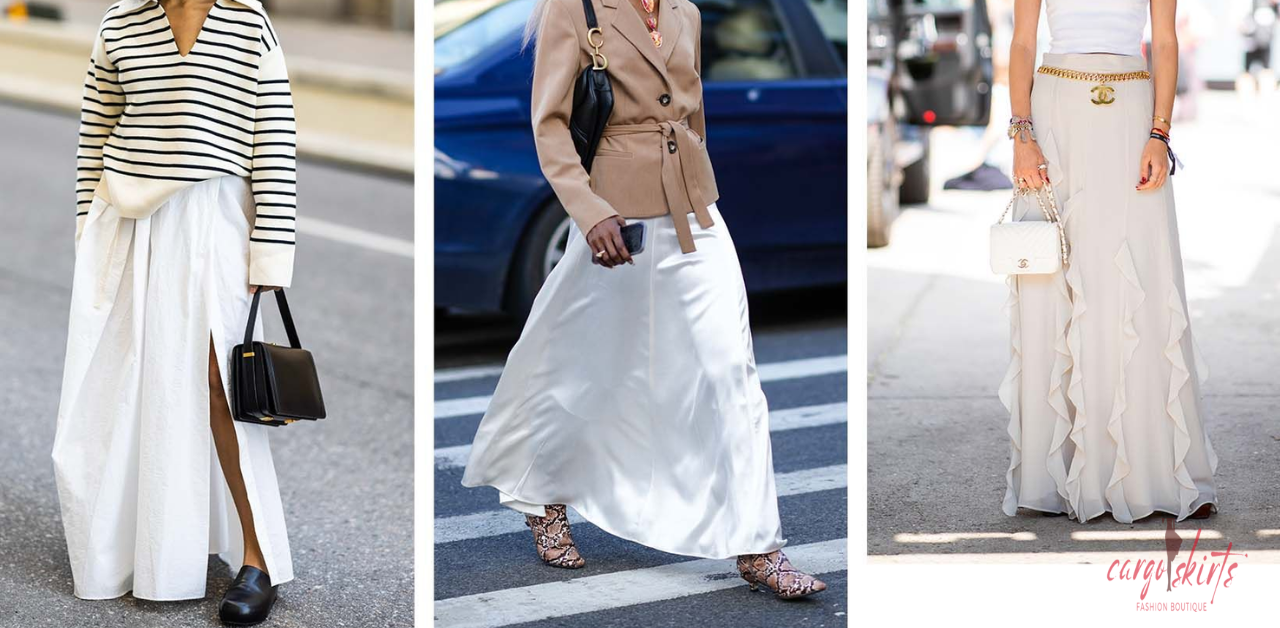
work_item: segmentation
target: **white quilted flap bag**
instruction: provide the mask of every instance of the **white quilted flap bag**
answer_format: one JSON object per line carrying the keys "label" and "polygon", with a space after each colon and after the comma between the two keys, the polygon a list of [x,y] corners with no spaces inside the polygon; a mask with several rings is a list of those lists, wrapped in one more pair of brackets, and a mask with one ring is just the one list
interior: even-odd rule
{"label": "white quilted flap bag", "polygon": [[[1068,248],[1052,188],[1047,183],[1039,190],[1016,190],[997,223],[990,227],[990,263],[993,273],[1008,275],[1031,274],[1049,274],[1061,270],[1068,262]],[[1004,222],[1018,199],[1034,195],[1046,220],[1024,220]]]}

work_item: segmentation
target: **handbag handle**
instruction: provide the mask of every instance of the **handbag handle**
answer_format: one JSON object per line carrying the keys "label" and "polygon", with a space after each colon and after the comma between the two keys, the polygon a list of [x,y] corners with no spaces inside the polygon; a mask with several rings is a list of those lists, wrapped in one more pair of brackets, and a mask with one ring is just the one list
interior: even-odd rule
{"label": "handbag handle", "polygon": [[[1001,224],[1009,214],[1014,204],[1020,196],[1027,194],[1034,194],[1043,213],[1047,220],[1055,225],[1059,233],[1061,255],[1063,266],[1067,266],[1069,257],[1067,241],[1056,202],[1056,196],[1051,185],[1046,181],[1040,189],[1022,188],[1016,190],[996,224]],[[1041,195],[1041,189],[1047,190],[1047,194]],[[1044,199],[1046,195],[1049,201],[1047,206]]]}
{"label": "handbag handle", "polygon": [[[291,347],[297,349],[302,348],[300,343],[283,288],[274,291],[276,296],[277,303]],[[260,290],[254,293],[248,318],[243,345],[247,348],[251,346],[260,299],[262,291]]]}

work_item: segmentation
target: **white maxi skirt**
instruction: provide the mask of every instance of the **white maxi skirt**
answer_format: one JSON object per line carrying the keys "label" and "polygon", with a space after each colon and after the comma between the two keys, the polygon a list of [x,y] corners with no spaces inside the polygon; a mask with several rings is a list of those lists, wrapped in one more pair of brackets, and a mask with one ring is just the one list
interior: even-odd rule
{"label": "white maxi skirt", "polygon": [[769,552],[783,547],[772,464],[768,409],[754,360],[746,294],[737,255],[724,220],[713,203],[708,209],[716,225],[700,229],[693,214],[673,218],[690,221],[697,251],[681,254],[672,215],[628,221],[646,223],[645,250],[634,257],[635,263],[610,269],[591,264],[591,249],[576,227],[571,228],[567,250],[538,294],[520,338],[511,351],[490,404],[476,435],[462,482],[467,487],[495,486],[505,506],[540,516],[544,505],[564,503],[607,533],[666,552],[710,558]]}
{"label": "white maxi skirt", "polygon": [[[129,219],[98,197],[91,206],[77,247],[67,350],[53,455],[62,514],[77,598],[112,599],[131,591],[135,597],[153,601],[204,598],[210,553],[219,553],[237,571],[243,558],[243,542],[237,514],[218,461],[209,426],[208,353],[212,337],[219,364],[226,365],[231,348],[242,340],[250,302],[247,289],[249,226],[254,210],[249,186],[243,178],[223,177],[186,186],[146,219]],[[274,585],[292,580],[293,572],[278,486],[268,442],[269,427],[235,422],[240,464],[259,541]],[[225,389],[229,373],[225,367],[220,371]]]}
{"label": "white maxi skirt", "polygon": [[[1011,276],[1007,307],[1012,323],[1012,360],[998,394],[1010,413],[1011,456],[1003,511],[1012,516],[1019,507],[1068,515],[1083,522],[1109,511],[1117,521],[1128,523],[1160,511],[1184,519],[1204,504],[1217,504],[1214,479],[1217,462],[1204,421],[1199,391],[1208,373],[1191,335],[1171,181],[1153,191],[1138,191],[1139,163],[1152,124],[1153,90],[1150,80],[1113,81],[1113,104],[1093,104],[1095,83],[1036,73],[1032,95],[1032,114],[1072,251],[1065,274]],[[1146,69],[1140,57],[1096,54],[1045,54],[1043,64],[1082,72],[1121,73]],[[1015,220],[1044,220],[1033,201],[1021,203]]]}

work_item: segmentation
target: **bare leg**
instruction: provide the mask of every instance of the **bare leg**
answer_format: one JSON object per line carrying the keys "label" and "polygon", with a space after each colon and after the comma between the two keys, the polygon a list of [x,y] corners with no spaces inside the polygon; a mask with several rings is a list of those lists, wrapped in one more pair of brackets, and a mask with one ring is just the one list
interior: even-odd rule
{"label": "bare leg", "polygon": [[210,426],[221,468],[226,479],[238,515],[244,538],[244,564],[268,572],[256,535],[249,502],[240,467],[238,443],[228,401],[221,379],[218,361],[211,337],[209,352]]}

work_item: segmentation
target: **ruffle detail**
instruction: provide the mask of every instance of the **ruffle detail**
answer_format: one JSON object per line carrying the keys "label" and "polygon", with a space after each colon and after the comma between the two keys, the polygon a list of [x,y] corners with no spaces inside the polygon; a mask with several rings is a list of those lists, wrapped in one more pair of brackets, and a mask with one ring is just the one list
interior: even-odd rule
{"label": "ruffle detail", "polygon": [[[1182,337],[1190,325],[1177,286],[1170,286],[1167,302],[1170,312],[1170,330],[1164,354],[1172,366],[1166,409],[1167,414],[1174,424],[1174,477],[1179,486],[1180,508],[1176,519],[1182,522],[1190,513],[1190,508],[1199,496],[1199,492],[1186,467],[1185,461],[1191,445],[1191,440],[1181,400],[1181,392],[1190,380],[1191,373],[1186,362],[1182,347]],[[1216,470],[1216,457],[1205,435],[1211,466]],[[1192,356],[1199,363],[1198,356]]]}
{"label": "ruffle detail", "polygon": [[1124,495],[1122,482],[1131,470],[1124,438],[1122,420],[1127,407],[1127,370],[1140,341],[1134,322],[1136,312],[1145,301],[1146,295],[1141,286],[1128,243],[1124,242],[1113,259],[1125,281],[1123,285],[1123,312],[1121,325],[1122,343],[1122,359],[1112,410],[1107,427],[1107,432],[1115,444],[1116,450],[1112,473],[1104,493],[1114,518],[1122,522],[1131,522],[1133,518]]}
{"label": "ruffle detail", "polygon": [[1080,509],[1082,499],[1081,474],[1087,458],[1084,432],[1088,422],[1083,386],[1083,374],[1079,364],[1079,359],[1083,354],[1081,320],[1087,309],[1083,288],[1083,280],[1077,264],[1071,264],[1067,269],[1065,277],[1071,296],[1071,313],[1067,334],[1067,346],[1073,362],[1066,396],[1076,411],[1069,435],[1075,449],[1065,485],[1067,494],[1069,514],[1077,519],[1083,519],[1083,514]]}
{"label": "ruffle detail", "polygon": [[998,397],[1011,415],[1007,430],[1010,441],[1010,463],[1006,475],[1007,488],[1003,504],[1003,510],[1008,516],[1016,515],[1019,499],[1018,490],[1020,482],[1015,477],[1022,463],[1022,442],[1020,389],[1022,366],[1022,346],[1018,287],[1016,275],[1010,275],[1006,280],[1009,290],[1009,295],[1002,309],[1009,318],[1011,326],[1011,357],[1009,366],[998,390]]}
{"label": "ruffle detail", "polygon": [[1074,516],[1075,510],[1069,499],[1067,487],[1067,465],[1063,449],[1072,429],[1072,423],[1067,392],[1063,384],[1075,364],[1068,342],[1068,336],[1072,314],[1072,297],[1063,274],[1057,274],[1053,280],[1061,298],[1054,312],[1055,355],[1050,374],[1048,402],[1057,415],[1051,442],[1046,458],[1046,465],[1069,516]]}

